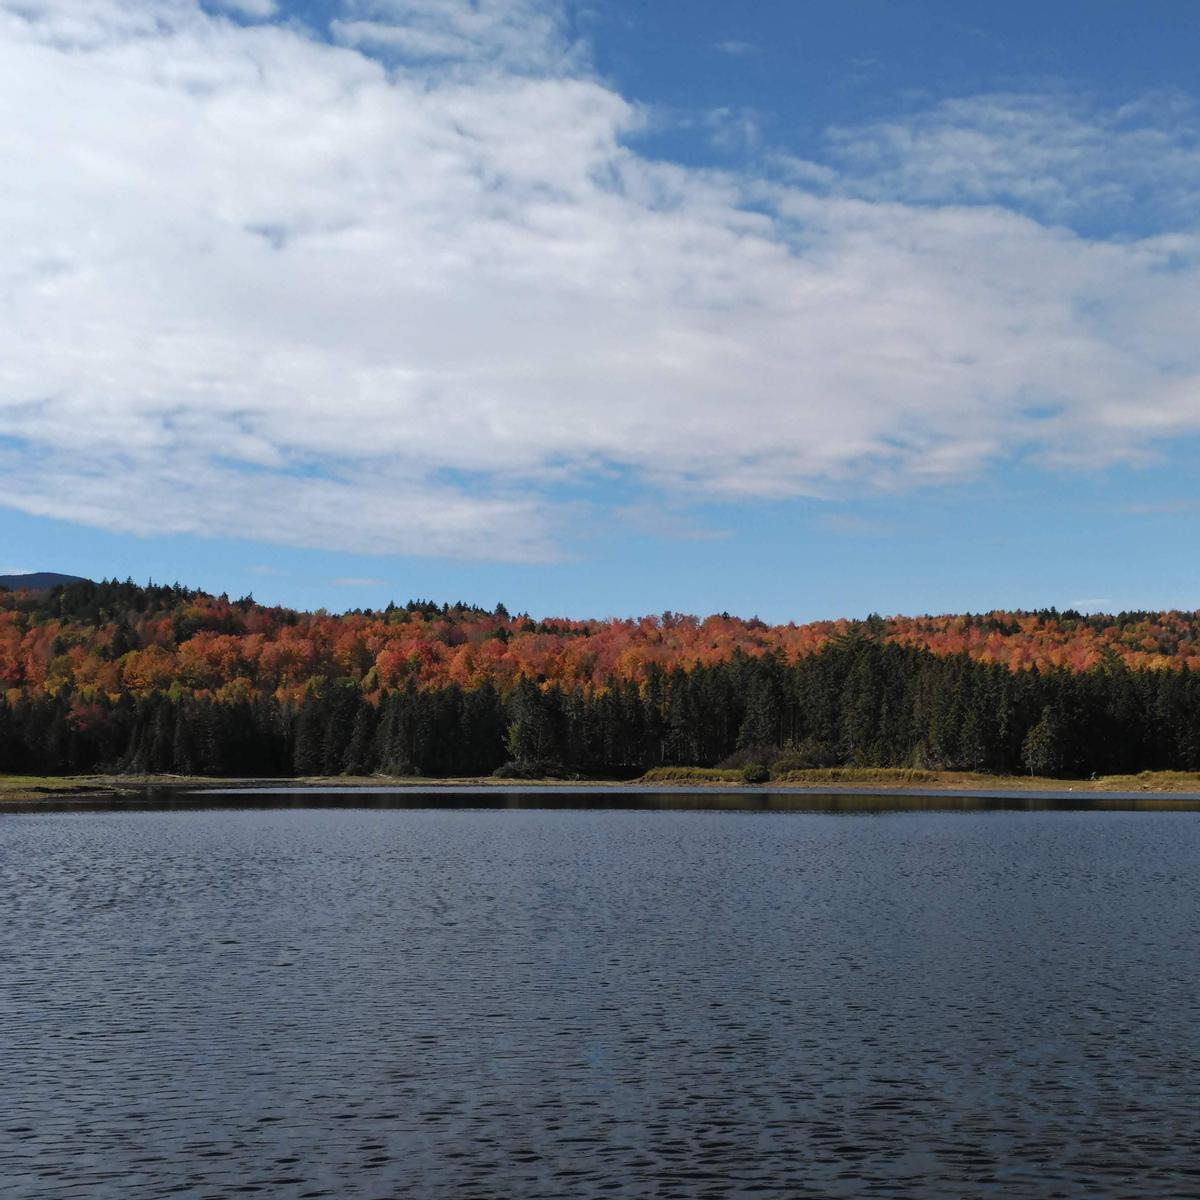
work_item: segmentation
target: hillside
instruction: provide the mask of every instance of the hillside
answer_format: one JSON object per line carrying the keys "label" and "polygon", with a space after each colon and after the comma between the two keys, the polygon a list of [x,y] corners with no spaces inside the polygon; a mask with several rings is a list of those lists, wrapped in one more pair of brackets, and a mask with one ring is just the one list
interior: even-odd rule
{"label": "hillside", "polygon": [[1009,771],[1031,765],[1068,772],[1193,768],[1200,760],[1200,615],[1193,613],[1127,613],[1109,617],[1050,611],[768,625],[723,614],[701,618],[673,613],[635,619],[537,621],[505,611],[415,602],[376,611],[302,613],[182,588],[83,581],[39,593],[0,593],[0,673],[7,769],[121,768],[303,773],[398,769],[450,774],[550,762],[585,771],[625,771],[672,764],[710,765],[732,756],[769,761],[788,753],[810,765],[930,766]]}
{"label": "hillside", "polygon": [[774,652],[790,663],[856,631],[879,641],[1021,669],[1085,671],[1112,660],[1134,669],[1200,668],[1200,613],[1124,613],[1114,616],[1048,611],[841,620],[773,626],[720,613],[703,618],[671,612],[636,619],[542,620],[460,604],[449,606],[416,601],[378,611],[304,613],[180,588],[80,581],[36,596],[0,595],[0,687],[56,693],[64,687],[116,697],[126,691],[141,695],[179,685],[195,692],[301,698],[315,681],[350,677],[369,693],[413,681],[420,687],[489,682],[505,692],[523,675],[538,681],[596,689],[612,679],[643,682],[649,671],[723,663],[739,652],[753,657]]}
{"label": "hillside", "polygon": [[0,575],[0,588],[16,591],[45,591],[75,582],[85,582],[82,577],[53,572],[32,572],[32,573]]}

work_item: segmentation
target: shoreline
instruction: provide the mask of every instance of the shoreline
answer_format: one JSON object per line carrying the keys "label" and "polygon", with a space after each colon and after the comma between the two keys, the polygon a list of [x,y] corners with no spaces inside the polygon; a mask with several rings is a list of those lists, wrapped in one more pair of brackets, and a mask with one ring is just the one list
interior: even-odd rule
{"label": "shoreline", "polygon": [[737,773],[672,768],[629,780],[581,779],[502,780],[491,776],[448,778],[372,776],[365,777],[243,778],[156,775],[0,776],[0,812],[8,805],[106,804],[157,793],[234,797],[240,793],[275,795],[306,792],[315,795],[367,795],[439,793],[454,795],[489,793],[511,794],[543,791],[555,795],[677,795],[691,793],[746,797],[829,795],[996,800],[1084,800],[1093,796],[1099,808],[1109,801],[1200,801],[1200,775],[1190,772],[1159,772],[1081,780],[1015,776],[985,776],[956,772],[916,772],[904,770],[837,769],[790,773],[782,779],[751,784],[737,779]]}

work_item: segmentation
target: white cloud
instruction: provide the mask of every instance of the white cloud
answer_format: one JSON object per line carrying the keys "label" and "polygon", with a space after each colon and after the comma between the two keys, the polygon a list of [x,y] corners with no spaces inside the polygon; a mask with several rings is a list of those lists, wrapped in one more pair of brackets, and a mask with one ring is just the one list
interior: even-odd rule
{"label": "white cloud", "polygon": [[[129,532],[233,533],[288,544],[525,560],[553,555],[571,513],[554,503],[556,485],[629,474],[675,498],[822,495],[853,487],[899,488],[965,477],[1014,454],[1082,465],[1140,457],[1160,438],[1200,431],[1200,351],[1196,347],[1200,244],[1192,229],[1107,240],[1056,224],[1074,184],[1043,202],[1038,181],[1126,178],[1116,169],[1076,166],[1071,121],[1039,98],[1040,131],[1010,138],[1002,165],[993,144],[1004,121],[973,102],[898,126],[839,133],[833,168],[793,160],[781,183],[648,161],[627,147],[639,110],[584,70],[557,8],[527,0],[357,0],[329,46],[293,27],[230,23],[184,0],[0,0],[0,228],[9,251],[0,259],[0,505]],[[1144,173],[1187,160],[1189,141],[1148,112],[1114,149]]]}
{"label": "white cloud", "polygon": [[1011,204],[1049,221],[1123,229],[1143,227],[1148,220],[1192,225],[1200,195],[1200,111],[1192,99],[1176,95],[1147,96],[1137,103],[1102,109],[1084,99],[1050,94],[998,94],[952,99],[907,117],[831,131],[831,151],[845,169],[844,183],[862,195],[924,203]]}
{"label": "white cloud", "polygon": [[227,466],[209,449],[164,444],[148,454],[101,443],[94,455],[87,450],[86,433],[74,458],[54,449],[46,452],[0,451],[0,506],[134,535],[172,533],[241,535],[280,545],[334,548],[352,553],[377,554],[400,553],[523,561],[546,559],[551,553],[546,517],[531,498],[471,496],[455,489],[426,482],[365,481],[347,474],[339,478],[248,472]]}
{"label": "white cloud", "polygon": [[277,14],[278,10],[278,5],[275,0],[214,0],[216,6],[250,19],[265,20]]}
{"label": "white cloud", "polygon": [[387,51],[417,61],[489,62],[502,65],[506,70],[562,72],[572,57],[564,32],[561,6],[541,0],[346,0],[347,17],[332,22],[331,29],[336,39],[348,45]]}
{"label": "white cloud", "polygon": [[705,121],[710,131],[710,143],[720,151],[754,151],[761,145],[762,133],[759,115],[753,110],[742,106],[734,108],[723,106],[711,110],[705,114]]}

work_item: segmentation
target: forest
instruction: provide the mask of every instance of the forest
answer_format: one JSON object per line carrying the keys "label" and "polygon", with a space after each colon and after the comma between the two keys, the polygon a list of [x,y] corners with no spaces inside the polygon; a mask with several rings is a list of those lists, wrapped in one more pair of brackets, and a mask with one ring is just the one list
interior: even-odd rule
{"label": "forest", "polygon": [[1200,768],[1200,618],[1194,613],[1125,613],[1113,617],[1046,611],[775,625],[718,614],[704,619],[672,613],[635,620],[535,620],[505,610],[417,601],[376,611],[302,613],[168,585],[79,581],[44,592],[0,591],[0,772],[66,774],[100,771],[245,776],[354,775],[632,777],[654,767],[735,764],[765,775],[818,767],[907,767],[1070,776]]}

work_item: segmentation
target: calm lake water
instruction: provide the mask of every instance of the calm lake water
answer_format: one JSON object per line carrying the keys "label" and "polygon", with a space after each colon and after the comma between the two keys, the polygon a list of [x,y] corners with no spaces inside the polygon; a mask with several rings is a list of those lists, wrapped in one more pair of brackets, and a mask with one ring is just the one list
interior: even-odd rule
{"label": "calm lake water", "polygon": [[1200,1196],[1199,814],[1170,812],[770,812],[304,807],[0,814],[0,1187],[6,1197],[476,1197],[1156,1197]]}

